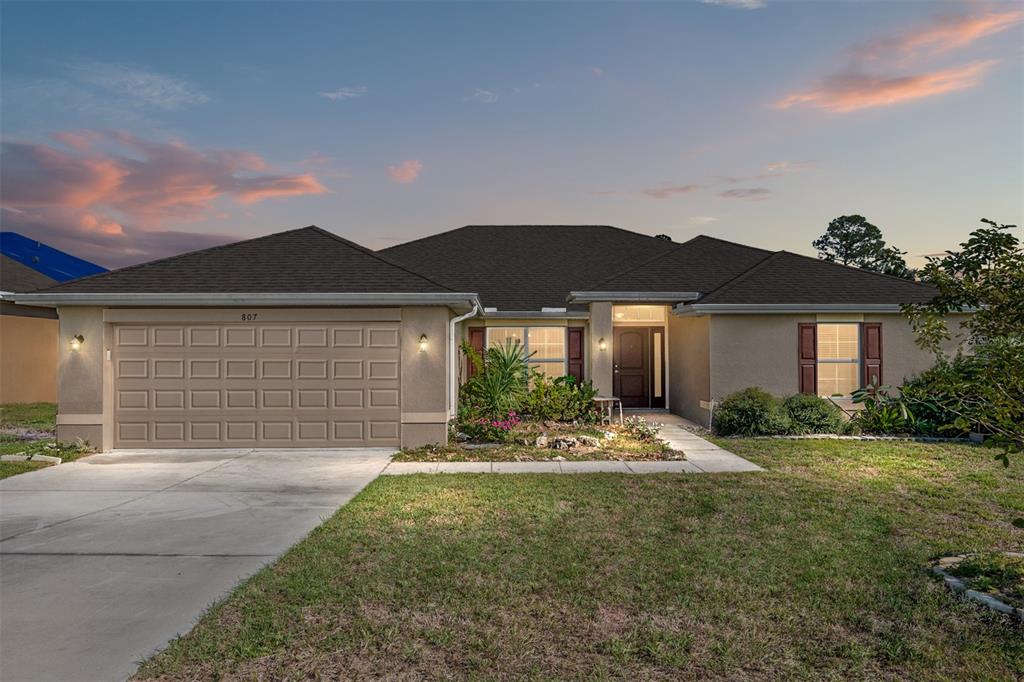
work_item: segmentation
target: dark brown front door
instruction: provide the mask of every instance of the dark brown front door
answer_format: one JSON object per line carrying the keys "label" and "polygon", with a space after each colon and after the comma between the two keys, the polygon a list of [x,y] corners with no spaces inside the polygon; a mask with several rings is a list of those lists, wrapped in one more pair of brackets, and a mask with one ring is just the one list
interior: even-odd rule
{"label": "dark brown front door", "polygon": [[620,398],[624,407],[650,407],[650,329],[643,327],[615,327],[613,337],[613,390],[616,396]]}

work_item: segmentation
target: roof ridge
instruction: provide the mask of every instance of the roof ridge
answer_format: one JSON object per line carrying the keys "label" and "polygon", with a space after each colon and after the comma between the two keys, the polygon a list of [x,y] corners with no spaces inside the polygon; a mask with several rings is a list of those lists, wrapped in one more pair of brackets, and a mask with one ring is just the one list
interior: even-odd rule
{"label": "roof ridge", "polygon": [[307,230],[317,226],[306,226],[246,239],[233,241],[227,243],[186,252],[141,263],[78,278],[59,283],[55,286],[39,291],[48,291],[72,283],[78,283],[111,274],[137,270],[153,265],[160,264],[197,254],[218,251],[237,244],[258,241],[285,234]]}
{"label": "roof ridge", "polygon": [[785,250],[782,250],[777,253],[783,253],[804,259],[813,261],[872,275],[904,283],[914,284],[923,288],[934,289],[931,286],[919,281],[907,279],[897,276],[840,263]]}
{"label": "roof ridge", "polygon": [[395,267],[451,292],[455,291],[447,286],[409,268],[382,256],[366,247],[348,239],[315,225],[312,225],[304,229],[310,229],[334,239],[390,266]]}
{"label": "roof ridge", "polygon": [[596,287],[623,276],[649,265],[654,262],[664,258],[668,258],[679,251],[685,246],[700,239],[707,239],[751,250],[763,252],[768,255],[775,253],[759,247],[754,247],[744,244],[702,234],[698,234],[683,242],[677,243],[673,249],[654,256],[640,263],[619,271],[615,274],[600,281],[592,286]]}
{"label": "roof ridge", "polygon": [[694,303],[701,303],[703,298],[711,297],[734,286],[751,275],[771,260],[783,252],[778,250],[777,252],[769,252],[766,256],[750,267],[744,270],[715,289]]}
{"label": "roof ridge", "polygon": [[598,291],[596,287],[630,273],[655,261],[675,253],[686,244],[696,238],[696,236],[685,242],[676,244],[674,248],[672,248],[664,253],[657,254],[649,258],[638,264],[632,265],[622,270],[618,271],[614,274],[597,282],[592,285],[594,291]]}
{"label": "roof ridge", "polygon": [[470,227],[474,227],[474,225],[463,225],[463,226],[452,228],[436,233],[427,235],[405,242],[398,243],[379,250],[380,252],[417,243],[429,239],[456,232]]}

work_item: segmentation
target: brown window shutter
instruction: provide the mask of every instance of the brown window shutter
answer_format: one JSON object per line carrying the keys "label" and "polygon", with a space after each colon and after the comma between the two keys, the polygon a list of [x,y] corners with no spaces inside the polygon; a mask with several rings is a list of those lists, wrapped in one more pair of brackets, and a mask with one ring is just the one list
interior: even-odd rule
{"label": "brown window shutter", "polygon": [[568,336],[567,374],[574,377],[578,383],[582,382],[584,378],[583,337],[583,328],[579,327],[568,327]]}
{"label": "brown window shutter", "polygon": [[[485,327],[470,327],[468,331],[469,345],[483,358],[485,351]],[[467,359],[467,377],[473,377],[476,373],[476,369],[473,363]]]}
{"label": "brown window shutter", "polygon": [[878,386],[882,385],[882,323],[861,323],[861,349],[862,387],[871,385]]}
{"label": "brown window shutter", "polygon": [[816,375],[816,337],[817,325],[813,323],[798,323],[798,355],[799,389],[801,393],[810,394],[817,394]]}

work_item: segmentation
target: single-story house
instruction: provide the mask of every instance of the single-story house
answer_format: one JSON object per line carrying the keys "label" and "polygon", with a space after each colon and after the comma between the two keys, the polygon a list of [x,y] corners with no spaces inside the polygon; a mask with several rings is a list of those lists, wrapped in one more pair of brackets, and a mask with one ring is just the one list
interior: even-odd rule
{"label": "single-story house", "polygon": [[0,254],[0,404],[15,403],[55,402],[57,398],[58,336],[57,311],[52,307],[19,305],[12,300],[15,292],[25,292],[53,286],[57,281],[4,254]]}
{"label": "single-story house", "polygon": [[467,226],[375,252],[314,226],[288,231],[76,280],[15,299],[20,303],[57,306],[61,324],[58,437],[82,437],[103,448],[152,447],[276,447],[415,446],[444,440],[456,409],[457,387],[469,371],[456,349],[464,339],[478,348],[512,339],[521,341],[539,371],[588,379],[604,395],[620,397],[626,407],[664,409],[707,424],[714,400],[754,384],[780,396],[800,392],[842,396],[869,382],[895,384],[933,364],[931,356],[917,347],[899,306],[928,300],[934,293],[927,286],[782,251],[772,252],[701,235],[681,244],[609,226]]}
{"label": "single-story house", "polygon": [[57,312],[53,306],[37,306],[21,305],[14,302],[14,295],[52,286],[58,283],[88,275],[106,272],[104,268],[14,232],[0,232],[0,404],[13,403],[52,402],[57,401],[58,331]]}

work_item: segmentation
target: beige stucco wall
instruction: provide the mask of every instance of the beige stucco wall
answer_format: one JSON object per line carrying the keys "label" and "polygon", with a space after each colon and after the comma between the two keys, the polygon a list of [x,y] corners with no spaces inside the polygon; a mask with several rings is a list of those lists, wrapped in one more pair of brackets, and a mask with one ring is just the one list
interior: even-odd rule
{"label": "beige stucco wall", "polygon": [[707,424],[709,412],[699,404],[710,399],[710,364],[709,360],[710,346],[710,317],[681,317],[669,314],[668,321],[668,362],[669,407],[672,412],[698,423]]}
{"label": "beige stucco wall", "polygon": [[[446,341],[451,313],[447,307],[406,307],[402,309],[401,354],[402,447],[417,447],[428,444],[447,442],[447,358]],[[427,337],[427,348],[422,353],[419,349],[419,339],[424,333]]]}
{"label": "beige stucco wall", "polygon": [[[604,396],[613,396],[613,326],[612,303],[608,302],[590,303],[590,337],[588,345],[589,357],[590,378],[599,395]],[[602,351],[598,346],[601,338],[605,339],[606,349]]]}
{"label": "beige stucco wall", "polygon": [[[797,343],[798,323],[818,321],[817,315],[710,315],[710,336],[711,394],[717,401],[735,391],[751,386],[758,386],[777,396],[786,396],[799,391],[797,364]],[[916,345],[912,329],[901,314],[863,314],[849,317],[849,321],[882,322],[883,366],[883,384],[897,387],[906,379],[934,365],[934,356]],[[951,329],[958,324],[962,316],[950,320]],[[832,315],[827,321],[838,321],[842,318]],[[955,342],[949,342],[947,349],[955,347]]]}
{"label": "beige stucco wall", "polygon": [[58,320],[44,317],[31,317],[4,314],[0,316],[0,404],[13,403],[56,402],[57,396],[58,334],[59,328]]}
{"label": "beige stucco wall", "polygon": [[58,308],[60,327],[59,339],[69,339],[80,334],[85,339],[78,350],[73,350],[69,343],[58,344],[58,390],[57,435],[59,440],[72,441],[78,438],[83,438],[95,446],[105,449],[109,448],[110,443],[104,440],[104,359],[106,350],[102,309],[97,307],[83,307],[70,306]]}

